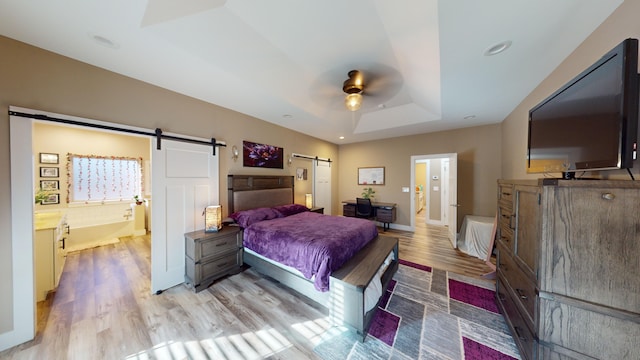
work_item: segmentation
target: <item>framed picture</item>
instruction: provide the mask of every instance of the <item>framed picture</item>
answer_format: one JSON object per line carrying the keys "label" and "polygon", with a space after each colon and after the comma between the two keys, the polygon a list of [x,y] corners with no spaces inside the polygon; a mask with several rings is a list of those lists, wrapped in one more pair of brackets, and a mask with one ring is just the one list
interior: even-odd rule
{"label": "framed picture", "polygon": [[296,179],[299,180],[307,180],[307,169],[305,168],[297,168],[296,171]]}
{"label": "framed picture", "polygon": [[59,177],[59,168],[57,167],[40,167],[40,177],[51,177],[55,178]]}
{"label": "framed picture", "polygon": [[283,148],[270,145],[256,143],[247,141],[243,141],[243,166],[248,167],[255,167],[276,168],[283,169],[284,159],[284,153]]}
{"label": "framed picture", "polygon": [[59,190],[59,181],[57,180],[41,180],[40,183],[40,188],[45,191],[52,191]]}
{"label": "framed picture", "polygon": [[42,205],[59,204],[59,194],[55,193],[57,194],[52,194],[48,195],[45,199],[43,199],[41,203]]}
{"label": "framed picture", "polygon": [[58,164],[59,162],[59,156],[58,154],[50,153],[40,153],[39,156],[41,165],[42,164]]}
{"label": "framed picture", "polygon": [[384,179],[385,181],[384,173],[385,167],[362,167],[358,169],[358,185],[384,185]]}

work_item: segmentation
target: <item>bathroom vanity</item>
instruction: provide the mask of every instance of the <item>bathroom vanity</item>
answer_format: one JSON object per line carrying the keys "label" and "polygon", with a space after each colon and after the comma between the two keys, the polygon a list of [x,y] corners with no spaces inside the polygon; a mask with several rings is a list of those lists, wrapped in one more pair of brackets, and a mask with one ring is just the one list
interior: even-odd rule
{"label": "bathroom vanity", "polygon": [[48,292],[54,290],[58,285],[64,265],[66,252],[65,247],[66,236],[69,232],[66,220],[66,215],[60,212],[35,213],[35,240],[34,244],[35,262],[36,294],[36,301],[42,301],[46,299]]}

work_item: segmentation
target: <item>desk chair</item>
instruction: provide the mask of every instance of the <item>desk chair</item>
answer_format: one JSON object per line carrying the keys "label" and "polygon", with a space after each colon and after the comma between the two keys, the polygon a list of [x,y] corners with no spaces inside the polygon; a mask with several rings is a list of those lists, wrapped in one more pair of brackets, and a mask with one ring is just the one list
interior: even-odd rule
{"label": "desk chair", "polygon": [[361,218],[371,219],[375,219],[374,213],[373,212],[373,207],[371,203],[371,200],[367,198],[357,198],[356,201],[356,217]]}

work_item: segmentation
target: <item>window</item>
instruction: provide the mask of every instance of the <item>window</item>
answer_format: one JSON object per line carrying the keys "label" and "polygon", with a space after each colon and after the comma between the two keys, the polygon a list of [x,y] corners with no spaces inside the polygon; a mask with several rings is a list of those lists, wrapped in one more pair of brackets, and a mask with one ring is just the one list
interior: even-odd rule
{"label": "window", "polygon": [[143,195],[143,185],[142,158],[68,154],[67,170],[68,182],[68,194],[67,198],[69,202],[115,201],[130,200],[136,195]]}

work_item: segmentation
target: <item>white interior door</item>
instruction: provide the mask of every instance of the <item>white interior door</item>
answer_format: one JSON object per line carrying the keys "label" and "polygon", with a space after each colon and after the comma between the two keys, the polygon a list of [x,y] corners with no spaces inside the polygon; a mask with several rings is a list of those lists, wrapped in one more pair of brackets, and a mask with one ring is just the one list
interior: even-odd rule
{"label": "white interior door", "polygon": [[453,248],[457,248],[457,207],[459,206],[457,202],[457,154],[453,153],[448,155],[448,169],[444,170],[448,172],[448,201],[449,207],[447,223],[449,234],[449,238],[452,244]]}
{"label": "white interior door", "polygon": [[184,233],[204,228],[203,210],[206,206],[219,204],[218,156],[213,156],[211,146],[166,140],[161,140],[162,150],[156,150],[157,139],[152,140],[152,191],[153,195],[152,210],[153,220],[152,224],[151,281],[151,289],[153,293],[163,290],[184,282],[185,266]]}
{"label": "white interior door", "polygon": [[331,200],[331,168],[329,162],[313,160],[314,176],[314,206],[324,208],[324,214],[332,215]]}

